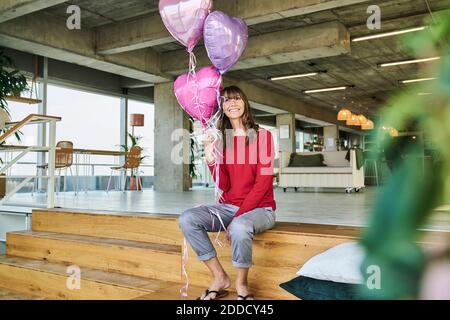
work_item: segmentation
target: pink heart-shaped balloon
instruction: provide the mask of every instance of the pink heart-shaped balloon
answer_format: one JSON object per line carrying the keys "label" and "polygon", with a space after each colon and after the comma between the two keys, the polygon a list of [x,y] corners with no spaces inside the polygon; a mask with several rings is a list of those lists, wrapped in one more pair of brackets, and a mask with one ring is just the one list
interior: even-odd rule
{"label": "pink heart-shaped balloon", "polygon": [[211,61],[222,74],[226,72],[237,63],[246,48],[248,40],[248,29],[246,24],[241,18],[231,17],[220,11],[215,11],[208,16],[205,22],[204,31],[204,39],[206,50]]}
{"label": "pink heart-shaped balloon", "polygon": [[188,51],[191,52],[198,42],[202,35],[205,20],[211,11],[212,9],[212,0],[160,0],[159,5],[159,10],[163,23],[174,38],[188,48]]}
{"label": "pink heart-shaped balloon", "polygon": [[216,111],[218,106],[217,101],[217,90],[222,90],[222,78],[219,72],[214,67],[211,66],[200,69],[194,77],[192,74],[183,74],[177,78],[174,84],[174,91],[177,99],[182,108],[191,116],[196,120],[200,120],[203,124],[207,123]]}

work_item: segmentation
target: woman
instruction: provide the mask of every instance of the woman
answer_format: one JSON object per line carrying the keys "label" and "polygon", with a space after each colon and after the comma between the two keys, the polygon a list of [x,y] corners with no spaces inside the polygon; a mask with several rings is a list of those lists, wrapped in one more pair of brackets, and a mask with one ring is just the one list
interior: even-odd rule
{"label": "woman", "polygon": [[[223,135],[219,143],[210,135],[203,141],[205,148],[205,158],[214,179],[222,192],[220,204],[209,206],[205,205],[185,210],[179,219],[180,227],[185,237],[199,258],[211,272],[213,278],[210,286],[199,299],[206,300],[212,300],[221,298],[228,294],[227,289],[231,286],[231,281],[218,260],[215,250],[206,232],[217,232],[227,227],[227,234],[232,246],[232,263],[237,270],[236,289],[239,300],[254,299],[249,291],[247,278],[249,270],[252,264],[252,240],[254,235],[272,228],[275,223],[275,213],[276,205],[273,194],[273,164],[274,160],[273,141],[270,132],[261,128],[254,122],[247,97],[242,90],[237,87],[233,86],[223,89],[221,100],[223,115],[218,122],[218,127]],[[213,153],[215,147],[221,151],[222,158],[218,165],[218,177],[216,177],[215,163]]]}

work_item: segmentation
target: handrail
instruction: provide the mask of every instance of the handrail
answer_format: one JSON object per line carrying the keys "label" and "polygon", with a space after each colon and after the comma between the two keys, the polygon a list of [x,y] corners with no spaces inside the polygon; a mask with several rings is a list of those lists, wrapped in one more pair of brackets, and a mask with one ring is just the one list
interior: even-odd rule
{"label": "handrail", "polygon": [[13,127],[9,129],[1,135],[0,136],[0,143],[1,143],[14,133],[21,129],[24,126],[30,123],[33,124],[41,123],[45,123],[53,121],[61,121],[61,117],[52,116],[37,114],[30,114],[22,120],[18,122],[8,122],[5,124],[5,128],[12,126]]}
{"label": "handrail", "polygon": [[[31,151],[35,151],[39,150],[44,151],[48,151],[48,176],[45,178],[48,179],[47,188],[48,192],[47,201],[47,208],[54,208],[55,200],[54,192],[55,180],[56,136],[56,122],[61,121],[61,117],[52,116],[37,114],[30,114],[22,120],[18,122],[8,122],[2,130],[6,130],[0,136],[0,145],[4,143],[7,138],[18,131],[25,125],[30,124],[48,123],[49,125],[48,146],[30,146],[23,150],[20,154],[10,161],[7,165],[0,168],[0,172],[4,172],[19,161],[24,156]],[[37,178],[34,176],[24,176],[24,180],[21,182],[0,201],[0,206],[8,202],[11,197],[34,178]]]}
{"label": "handrail", "polygon": [[[48,147],[41,147],[23,146],[2,145],[1,145],[0,146],[0,152],[17,152],[25,150],[36,151],[48,151],[52,148]],[[54,149],[59,151],[62,148],[57,148]]]}
{"label": "handrail", "polygon": [[[117,163],[109,163],[111,164],[105,163],[75,163],[75,162],[71,165],[76,166],[87,166],[104,167],[117,166]],[[26,161],[20,162],[20,161],[15,164],[20,165],[35,165],[38,163],[30,161]],[[148,164],[141,164],[140,167],[150,168],[154,167],[154,165]]]}
{"label": "handrail", "polygon": [[[72,150],[74,154],[83,154],[100,155],[121,156],[126,156],[128,152],[122,151],[101,150],[87,149],[74,148],[70,150]],[[7,144],[9,145],[0,145],[0,151],[6,152],[10,151],[13,152],[29,148],[29,146],[23,145],[11,145]],[[63,149],[57,146],[55,150],[60,151]]]}

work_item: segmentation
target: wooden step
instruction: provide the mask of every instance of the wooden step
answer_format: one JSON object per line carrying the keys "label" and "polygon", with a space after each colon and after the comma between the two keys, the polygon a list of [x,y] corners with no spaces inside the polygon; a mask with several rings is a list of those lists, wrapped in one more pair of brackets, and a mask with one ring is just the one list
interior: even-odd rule
{"label": "wooden step", "polygon": [[182,241],[181,232],[178,225],[178,216],[172,215],[138,214],[134,214],[103,212],[97,212],[82,210],[46,209],[36,209],[32,211],[32,230],[89,236],[155,243],[181,245]]}
{"label": "wooden step", "polygon": [[[80,289],[68,289],[67,282],[71,280],[68,271],[69,263],[55,263],[47,261],[34,260],[18,257],[0,256],[0,288],[49,299],[72,299],[101,300],[124,300],[133,299],[144,296],[150,298],[152,294],[156,294],[158,298],[167,299],[181,297],[178,293],[181,286],[173,282],[150,279],[111,272],[107,272],[88,268],[81,268]],[[157,292],[168,292],[168,298],[166,298]]]}
{"label": "wooden step", "polygon": [[[253,248],[253,265],[249,274],[249,282],[252,292],[256,295],[278,299],[293,299],[292,295],[281,289],[278,285],[296,277],[296,273],[305,262],[314,256],[344,242],[357,241],[359,236],[364,229],[359,227],[331,225],[321,225],[294,223],[277,223],[274,228],[254,237]],[[178,216],[134,214],[127,214],[55,209],[51,210],[42,209],[33,211],[33,231],[41,231],[58,232],[76,235],[110,238],[134,241],[140,241],[181,246],[183,242],[183,236],[178,225]],[[189,258],[187,266],[188,274],[191,285],[206,288],[210,282],[210,275],[208,270],[197,258],[194,252],[189,247]],[[220,261],[233,280],[236,276],[236,272],[231,263],[231,248],[229,244],[222,248],[215,245]],[[422,242],[431,244],[437,243],[443,234],[438,232],[428,232],[421,232]],[[173,271],[181,265],[181,259],[178,264],[172,263],[176,267],[171,271],[179,278],[181,273]],[[135,256],[126,255],[124,261],[132,260]],[[222,232],[221,242],[227,243]],[[210,238],[214,240],[215,234],[210,234]],[[78,254],[83,255],[83,250],[79,249]],[[167,280],[176,280],[168,275]],[[45,252],[39,255],[45,257]],[[69,255],[68,262],[73,257]],[[64,257],[64,252],[59,254]],[[65,250],[61,246],[60,251]]]}
{"label": "wooden step", "polygon": [[[360,228],[341,226],[320,226],[304,224],[278,223],[275,228],[255,237],[254,244],[254,263],[249,276],[252,292],[257,295],[283,299],[293,299],[291,295],[279,287],[280,283],[291,280],[303,263],[313,256],[341,243],[354,240],[359,232]],[[33,230],[60,232],[83,235],[95,235],[99,237],[107,237],[125,239],[136,239],[140,241],[147,239],[160,243],[179,244],[183,243],[183,236],[179,229],[177,216],[134,215],[90,212],[55,209],[50,211],[44,210],[33,210]],[[189,248],[188,275],[192,285],[207,287],[210,281],[209,272],[202,263],[198,261],[194,252]],[[236,272],[231,263],[231,249],[229,245],[223,248],[216,246],[219,257],[224,267],[234,280]],[[209,238],[214,239],[215,234],[211,234]],[[227,243],[222,234],[222,242]],[[179,271],[181,264],[181,259],[178,263]],[[180,271],[175,275],[180,278]],[[172,277],[165,280],[174,280]]]}
{"label": "wooden step", "polygon": [[49,232],[27,231],[13,232],[7,234],[7,255],[56,262],[65,262],[81,266],[131,275],[168,281],[181,281],[181,247],[176,245],[156,244],[133,241],[63,234]]}
{"label": "wooden step", "polygon": [[[325,251],[333,246],[350,241],[355,241],[355,238],[351,238],[346,236],[341,237],[321,236],[310,234],[291,234],[289,235],[272,231],[256,237],[253,241],[253,265],[249,272],[249,284],[252,292],[256,295],[267,297],[274,299],[294,299],[296,298],[280,287],[279,284],[286,282],[296,277],[296,273],[305,262],[314,256]],[[193,250],[189,246],[188,253],[189,259],[187,265],[187,272],[192,285],[201,286],[207,286],[210,280],[209,271],[205,268],[204,264],[197,259]],[[222,247],[215,245],[219,259],[227,272],[233,280],[236,278],[236,271],[231,262],[232,258],[231,246],[222,233],[220,239],[224,246]],[[213,242],[214,236],[213,234],[209,236]]]}
{"label": "wooden step", "polygon": [[9,290],[8,289],[0,288],[0,300],[44,300],[45,298],[40,297],[29,294],[22,293]]}

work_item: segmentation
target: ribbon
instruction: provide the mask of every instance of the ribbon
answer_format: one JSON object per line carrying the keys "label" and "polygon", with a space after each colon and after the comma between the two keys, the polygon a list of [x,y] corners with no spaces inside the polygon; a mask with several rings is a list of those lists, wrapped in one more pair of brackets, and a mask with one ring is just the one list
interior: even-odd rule
{"label": "ribbon", "polygon": [[[219,187],[220,183],[220,165],[223,161],[223,150],[220,148],[222,144],[218,144],[223,138],[220,131],[217,127],[217,121],[222,117],[223,111],[221,107],[220,95],[221,95],[220,89],[222,85],[222,78],[217,82],[216,87],[218,108],[211,118],[207,120],[201,109],[199,103],[198,84],[195,71],[197,61],[195,55],[190,51],[189,68],[189,72],[188,77],[193,77],[195,85],[194,89],[195,93],[193,99],[198,112],[201,116],[202,127],[205,133],[210,134],[214,137],[214,145],[213,149],[215,180],[215,186],[214,197],[217,204],[221,203],[223,199],[222,193]],[[182,257],[182,264],[181,268],[182,276],[186,277],[186,282],[180,290],[181,295],[184,297],[188,296],[189,279],[186,268],[188,260],[188,248],[186,239],[184,238]],[[219,213],[212,208],[208,208],[211,216],[212,224],[212,230],[214,230],[214,216],[216,216],[220,223],[218,232],[215,238],[214,242],[221,247],[224,247],[223,243],[219,239],[222,228],[227,233],[227,239],[229,239],[229,235],[227,230]]]}
{"label": "ribbon", "polygon": [[186,277],[186,281],[182,288],[181,287],[180,292],[183,297],[187,297],[188,295],[189,280],[186,268],[187,263],[188,259],[188,251],[186,238],[184,238],[183,248],[182,259],[182,264],[181,268],[182,276]]}

